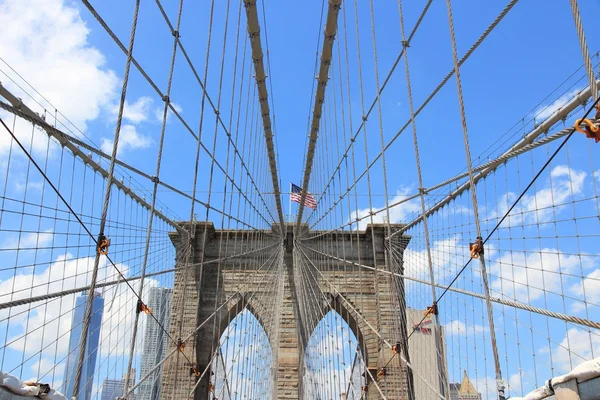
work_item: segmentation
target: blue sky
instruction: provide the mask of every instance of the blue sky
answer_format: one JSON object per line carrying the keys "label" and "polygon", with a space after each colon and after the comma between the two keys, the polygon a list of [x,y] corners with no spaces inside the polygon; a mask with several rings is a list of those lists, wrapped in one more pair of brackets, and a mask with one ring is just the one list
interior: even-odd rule
{"label": "blue sky", "polygon": [[[461,74],[472,157],[475,165],[500,154],[533,126],[533,116],[539,122],[586,85],[580,51],[568,1],[540,2],[521,0],[460,70]],[[125,62],[124,55],[80,2],[57,0],[22,2],[0,0],[0,81],[20,95],[37,111],[42,110],[15,85],[26,87],[13,68],[65,116],[75,124],[69,130],[104,149],[110,149]],[[578,133],[524,200],[516,216],[498,234],[489,255],[493,289],[507,297],[567,313],[585,312],[575,304],[584,297],[576,288],[587,276],[591,285],[597,285],[597,258],[570,260],[571,254],[595,253],[594,241],[598,231],[594,147]],[[290,181],[300,185],[312,102],[316,53],[322,42],[321,2],[307,2],[301,5],[266,0],[259,2],[263,41],[268,38],[270,103],[274,116],[281,188],[286,192]],[[465,159],[455,82],[452,78],[416,119],[425,188],[465,171]],[[136,69],[132,68],[119,158],[154,176],[163,102]],[[434,1],[409,49],[413,97],[417,108],[453,67],[444,1]],[[464,248],[474,236],[470,200],[464,196],[431,221],[431,241],[440,249],[437,255],[438,281],[447,283],[462,265]],[[484,231],[489,230],[502,212],[549,156],[545,147],[503,167],[477,188]],[[134,55],[162,92],[166,89],[173,39],[155,3],[142,2]],[[187,192],[191,191],[196,141],[172,114],[167,125],[161,180]],[[552,288],[557,292],[572,292],[573,299],[562,305],[559,297],[532,295],[536,289],[506,288],[500,282],[522,282],[501,265],[530,265],[543,249],[552,249],[564,270],[549,271],[553,277],[572,274]],[[467,0],[453,3],[458,52],[461,57],[507,3]],[[415,193],[418,185],[410,126],[386,153],[389,198]],[[204,74],[210,2],[185,2],[180,37],[201,78]],[[376,31],[380,82],[384,79],[401,49],[396,3],[375,3]],[[194,132],[198,132],[202,91],[179,51],[175,66],[171,100]],[[399,64],[381,98],[384,142],[388,142],[409,118],[403,62]],[[326,106],[329,130],[324,129],[309,191],[319,194],[338,159],[322,146],[333,137],[333,87],[339,107],[339,62],[336,46]],[[10,173],[5,172],[8,148],[4,135],[0,142],[7,197],[25,197],[34,203],[55,204],[57,199],[34,190],[41,180],[34,172],[26,183],[26,162],[15,154]],[[350,65],[342,61],[343,80],[349,72],[351,95],[343,88],[346,112],[352,111],[354,131],[362,116],[353,3],[346,3]],[[368,107],[376,94],[368,2],[358,4],[364,97]],[[226,1],[215,5],[207,88],[213,103],[218,101]],[[231,1],[220,114],[227,125],[230,117],[237,21],[239,3]],[[112,0],[92,3],[121,40],[127,44],[134,2]],[[262,163],[248,166],[263,193],[271,191],[263,143],[243,143],[240,135],[239,147],[245,160]],[[347,222],[351,210],[369,211],[368,186],[363,178],[356,187],[360,197],[316,226],[329,229]],[[245,69],[242,99],[254,96],[254,81],[248,85],[249,58],[241,59],[246,33],[242,25],[231,131],[235,135],[242,65]],[[600,38],[593,30],[600,0],[579,2],[590,53],[600,51]],[[175,219],[189,219],[190,201],[161,188],[159,195],[160,207]],[[414,259],[407,271],[424,278],[423,228],[416,227],[407,259]],[[68,188],[81,203],[78,211],[98,214],[100,202],[90,203],[84,192],[102,194],[102,183],[89,181],[86,186]],[[482,304],[456,298],[457,307],[473,307],[473,317],[457,314],[485,340]],[[367,122],[369,159],[381,151],[377,106]],[[381,163],[377,163],[370,177],[374,208],[384,207]],[[210,153],[215,133],[214,111],[206,104],[202,136]],[[208,200],[210,161],[204,152],[200,162],[199,199]],[[407,222],[421,210],[417,201],[393,210],[393,222]],[[412,29],[425,1],[405,3],[404,17],[407,31]],[[274,213],[274,200],[268,196],[264,207],[254,188],[241,188],[263,214]],[[3,247],[15,247],[13,230],[21,221],[5,217],[2,233]],[[226,160],[227,139],[218,128],[216,157],[225,168],[233,168]],[[68,166],[57,167],[58,152],[49,152],[49,174],[68,176]],[[429,288],[419,287],[411,299],[415,308],[428,306]],[[31,219],[29,230],[50,236],[61,229],[60,225],[45,226]],[[480,292],[479,272],[474,266],[471,281],[458,282],[459,287]],[[45,160],[46,143],[37,133],[33,145],[34,155]],[[362,133],[356,153],[357,174],[365,169]],[[239,126],[254,126],[256,137],[261,138],[259,120],[245,119],[243,106]],[[173,22],[177,15],[177,1],[164,2],[165,11]],[[547,206],[551,213],[532,214],[549,195],[556,201]],[[242,217],[251,225],[263,227],[269,224],[255,214]],[[220,210],[226,199],[216,188],[210,203]],[[234,226],[212,210],[207,217],[217,225]],[[568,337],[563,323],[548,351]],[[215,171],[212,187],[223,188],[225,174]],[[483,381],[494,374],[480,366],[476,378]],[[149,200],[150,182],[135,178]],[[459,380],[465,365],[457,359],[453,375]],[[40,254],[48,262],[58,261],[56,251]],[[110,215],[116,221],[128,214],[124,207]],[[346,33],[340,26],[336,45],[345,44]],[[52,112],[51,107],[29,88],[25,90]],[[7,285],[14,273],[5,269],[0,276]],[[588,319],[598,315],[598,306],[588,305]],[[458,326],[450,310],[442,322]],[[31,262],[33,255],[20,254],[21,266]],[[157,270],[167,257],[157,257],[151,263]],[[164,234],[156,242],[167,248],[169,241]],[[314,223],[322,215],[324,208],[308,218]],[[205,210],[197,207],[198,219],[205,219]],[[524,359],[522,368],[531,371],[531,362]],[[438,198],[431,194],[426,201],[431,206]],[[14,258],[5,259],[3,269],[12,265]],[[130,224],[144,224],[142,214]],[[21,138],[32,133],[21,126]],[[531,319],[526,326],[529,330],[538,322]],[[547,277],[535,271],[531,279]],[[532,340],[535,353],[542,345]],[[57,247],[65,237],[52,239]],[[262,17],[263,6],[266,13],[266,31]],[[447,193],[452,187],[443,187],[438,194]],[[288,197],[281,198],[287,213]],[[118,168],[118,177],[129,175]],[[143,241],[144,231],[134,233]],[[465,213],[451,212],[464,206]],[[598,57],[592,57],[597,72]],[[501,328],[511,333],[508,323]],[[140,268],[131,266],[131,275]]]}

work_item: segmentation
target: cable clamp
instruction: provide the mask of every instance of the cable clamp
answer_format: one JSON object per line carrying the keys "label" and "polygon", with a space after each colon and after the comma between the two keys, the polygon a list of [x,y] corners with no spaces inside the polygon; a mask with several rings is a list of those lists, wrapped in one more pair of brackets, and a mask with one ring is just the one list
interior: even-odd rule
{"label": "cable clamp", "polygon": [[409,42],[405,40],[402,40],[401,43],[404,48],[409,48],[410,46]]}
{"label": "cable clamp", "polygon": [[160,183],[159,178],[158,176],[153,176],[152,178],[152,182],[156,184],[159,184]]}
{"label": "cable clamp", "polygon": [[401,344],[398,340],[398,342],[392,346],[392,350],[393,354],[399,354],[401,348]]}
{"label": "cable clamp", "polygon": [[438,309],[437,304],[435,301],[430,307],[429,305],[424,313],[424,317],[427,317],[432,314],[434,315],[438,315]]}
{"label": "cable clamp", "polygon": [[185,344],[181,339],[180,337],[177,342],[177,347],[180,352],[184,352],[183,351],[185,347]]}
{"label": "cable clamp", "polygon": [[180,34],[178,30],[174,30],[173,29],[172,34],[175,38],[179,38],[180,36]]}
{"label": "cable clamp", "polygon": [[110,239],[105,236],[105,235],[101,233],[98,237],[98,246],[97,250],[98,254],[103,255],[107,255],[108,253],[108,249],[111,243]]}
{"label": "cable clamp", "polygon": [[136,309],[136,313],[138,314],[141,312],[143,312],[149,315],[152,313],[152,309],[145,304],[143,303],[141,299],[138,299]]}
{"label": "cable clamp", "polygon": [[201,375],[200,371],[199,371],[194,367],[190,367],[190,375],[195,375],[196,377],[200,377]]}
{"label": "cable clamp", "polygon": [[368,391],[368,386],[362,386],[361,389],[362,393],[367,393]]}
{"label": "cable clamp", "polygon": [[387,372],[385,367],[378,370],[376,377],[377,376],[378,381],[382,379],[383,377],[387,375]]}
{"label": "cable clamp", "polygon": [[162,100],[167,103],[171,102],[170,101],[170,97],[169,96],[165,94],[164,96],[163,94]]}
{"label": "cable clamp", "polygon": [[[587,119],[578,119],[575,123],[575,127],[574,125],[575,130],[586,135],[587,138],[591,138],[595,139],[596,144],[600,141],[600,134],[598,134],[600,131],[600,126],[596,126],[594,122],[586,118]],[[582,122],[587,125],[584,127],[580,126]]]}
{"label": "cable clamp", "polygon": [[209,391],[214,393],[214,388],[215,390],[214,384],[210,383],[209,384]]}
{"label": "cable clamp", "polygon": [[484,251],[482,237],[478,236],[480,237],[477,237],[476,241],[469,244],[470,256],[474,259],[479,259],[480,255],[484,254]]}

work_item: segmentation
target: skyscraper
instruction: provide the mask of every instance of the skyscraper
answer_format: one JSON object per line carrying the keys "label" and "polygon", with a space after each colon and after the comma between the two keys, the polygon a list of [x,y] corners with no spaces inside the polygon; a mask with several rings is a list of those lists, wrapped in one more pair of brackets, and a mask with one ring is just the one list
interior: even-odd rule
{"label": "skyscraper", "polygon": [[[119,380],[105,379],[103,383],[102,388],[101,400],[115,400],[118,398],[123,396],[125,388],[124,387],[124,383],[126,378],[126,374],[124,374],[123,378]],[[134,383],[136,371],[133,367],[130,378],[129,390]],[[132,393],[127,400],[134,400],[134,396]]]}
{"label": "skyscraper", "polygon": [[439,390],[440,393],[444,393],[445,389],[443,382],[443,378],[446,373],[441,361],[441,356],[437,351],[441,346],[435,342],[443,343],[443,331],[436,329],[432,316],[428,317],[423,320],[424,310],[419,310],[408,308],[406,310],[408,334],[413,333],[408,342],[409,355],[415,372],[424,379],[417,378],[414,374],[414,391],[416,399],[427,399],[436,397],[429,386]]}
{"label": "skyscraper", "polygon": [[123,380],[119,380],[105,379],[102,385],[102,389],[101,400],[114,400],[121,396],[123,388]]}
{"label": "skyscraper", "polygon": [[[83,364],[81,373],[78,399],[83,400],[91,400],[92,396],[92,388],[96,364],[96,360],[99,343],[104,304],[104,300],[97,291],[93,295],[91,315],[88,332]],[[71,398],[74,394],[75,378],[78,361],[80,345],[83,327],[83,322],[88,299],[88,293],[84,292],[76,300],[70,335],[68,352],[64,375],[64,393],[67,398]]]}
{"label": "skyscraper", "polygon": [[[170,306],[172,294],[172,289],[156,287],[150,289],[149,294],[148,306],[152,309],[152,313],[160,323],[158,323],[152,318],[147,318],[142,355],[140,376],[144,376],[164,357],[168,345],[166,336],[164,331],[159,324],[168,330],[170,315]],[[162,367],[140,385],[136,399],[141,400],[155,400],[159,399],[161,387]]]}

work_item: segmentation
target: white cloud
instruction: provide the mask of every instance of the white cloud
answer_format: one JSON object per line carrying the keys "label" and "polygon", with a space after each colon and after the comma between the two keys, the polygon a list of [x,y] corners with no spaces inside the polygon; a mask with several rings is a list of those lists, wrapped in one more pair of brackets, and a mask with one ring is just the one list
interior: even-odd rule
{"label": "white cloud", "polygon": [[[28,355],[39,354],[51,358],[55,356],[63,357],[67,354],[75,300],[80,294],[73,294],[50,300],[46,303],[31,304],[31,311],[28,304],[11,308],[11,328],[6,346],[18,352],[23,352]],[[81,287],[89,285],[95,257],[75,258],[70,254],[59,256],[48,268],[33,274],[20,274],[6,280],[0,281],[0,303]],[[129,348],[133,326],[137,298],[128,286],[123,283],[118,285],[99,289],[105,300],[100,338],[100,357],[125,355]],[[116,270],[108,264],[105,257],[101,257],[98,274],[98,282],[116,280],[117,276]],[[147,279],[145,283],[144,297],[151,286],[157,286],[157,280]],[[116,265],[124,275],[128,277],[128,267],[122,264]],[[0,310],[0,318],[6,318],[9,310]],[[141,332],[143,332],[145,318],[141,317]],[[136,281],[131,285],[137,289]]]}
{"label": "white cloud", "polygon": [[[156,107],[154,110],[155,117],[156,121],[162,123],[163,119],[164,111],[164,106],[160,106],[162,107]],[[181,114],[183,111],[182,107],[178,104],[174,102],[171,101],[172,107],[176,110],[178,114]],[[169,122],[173,114],[169,107],[167,110],[167,122]]]}
{"label": "white cloud", "polygon": [[0,245],[0,249],[7,250],[25,249],[34,248],[45,247],[51,243],[54,236],[52,228],[41,232],[37,232],[22,234],[19,239],[19,234],[15,234]]}
{"label": "white cloud", "polygon": [[30,181],[26,183],[23,181],[16,181],[15,184],[15,190],[21,192],[27,190],[28,192],[33,191],[42,192],[43,188],[43,182],[41,181]]}
{"label": "white cloud", "polygon": [[[123,114],[123,118],[129,121],[134,124],[136,124],[147,121],[149,117],[153,104],[154,103],[152,98],[147,96],[142,96],[137,99],[134,103],[130,104],[129,102],[125,101]],[[114,119],[116,120],[117,118],[119,108],[119,104],[115,104],[111,111]]]}
{"label": "white cloud", "polygon": [[[431,243],[431,256],[436,282],[446,277],[455,275],[462,266],[467,262],[469,253],[468,246],[462,243],[459,235],[436,241]],[[429,281],[430,277],[428,257],[426,247],[419,250],[412,249],[410,246],[404,250],[404,266],[406,275],[415,278]],[[492,248],[486,247],[486,254],[491,255]],[[476,266],[472,265],[472,270]]]}
{"label": "white cloud", "polygon": [[[38,361],[31,365],[31,370],[36,378],[46,377],[48,378],[52,376],[59,378],[63,376],[65,366],[64,363],[56,364],[53,359],[45,357],[41,357]],[[47,381],[48,379],[42,380]]]}
{"label": "white cloud", "polygon": [[541,107],[534,112],[534,115],[538,121],[543,121],[559,110],[569,101],[583,89],[578,88],[570,91],[564,94],[552,103],[548,105]]}
{"label": "white cloud", "polygon": [[482,395],[482,399],[491,400],[497,400],[496,378],[489,376],[486,377],[470,379],[476,390]]}
{"label": "white cloud", "polygon": [[570,293],[578,296],[582,301],[573,304],[573,310],[576,312],[585,310],[586,306],[583,302],[585,292],[585,302],[600,305],[600,269],[595,269],[580,282],[571,286]]}
{"label": "white cloud", "polygon": [[477,335],[482,334],[488,331],[488,328],[481,325],[475,324],[471,324],[467,325],[463,322],[459,320],[454,320],[444,325],[444,333],[449,336],[459,336],[465,337],[471,335]]}
{"label": "white cloud", "polygon": [[[118,150],[117,154],[121,155],[125,152],[131,150],[147,148],[153,143],[152,139],[137,132],[137,128],[133,125],[126,124],[121,127],[119,138]],[[101,147],[102,151],[110,155],[112,154],[114,140],[102,137],[101,142]]]}
{"label": "white cloud", "polygon": [[[550,177],[551,181],[547,181],[543,188],[531,195],[525,194],[520,202],[513,210],[510,215],[503,223],[514,226],[526,223],[543,222],[551,220],[556,212],[560,211],[566,202],[574,200],[574,196],[581,194],[583,190],[585,179],[588,173],[573,169],[565,165],[558,165],[551,170]],[[508,192],[498,199],[499,211],[493,211],[488,218],[493,219],[502,217],[508,210],[517,197],[516,193]]]}
{"label": "white cloud", "polygon": [[508,385],[507,389],[510,391],[517,393],[521,393],[522,381],[521,373],[516,372],[518,373],[511,374],[508,380]]}
{"label": "white cloud", "polygon": [[554,362],[559,374],[563,374],[569,372],[578,365],[584,361],[590,360],[600,355],[600,336],[593,333],[591,334],[583,329],[575,328],[570,328],[567,332],[560,344],[555,347],[552,354]]}
{"label": "white cloud", "polygon": [[494,277],[491,283],[491,288],[495,293],[507,298],[521,301],[526,303],[539,298],[543,295],[544,290],[562,294],[561,283],[561,273],[567,273],[580,265],[581,261],[577,255],[566,255],[556,249],[544,248],[538,252],[530,251],[526,253],[516,252],[504,252],[492,263],[491,273]]}
{"label": "white cloud", "polygon": [[[414,199],[402,203],[390,208],[389,213],[390,223],[395,223],[406,222],[407,217],[412,214],[419,212],[421,208],[419,200]],[[389,202],[390,205],[407,198],[411,193],[411,187],[401,187],[396,193],[396,194]],[[373,223],[383,223],[388,214],[384,211],[382,211],[373,217]],[[369,215],[371,210],[368,208],[358,210],[358,218],[366,217]],[[365,229],[367,224],[371,223],[371,218],[364,218],[359,223],[359,229]],[[355,211],[353,211],[350,216],[350,221],[355,221],[357,216]],[[385,209],[382,206],[381,208],[373,209],[373,212]]]}
{"label": "white cloud", "polygon": [[[77,8],[64,0],[29,1],[17,0],[6,0],[0,4],[0,52],[4,60],[78,127],[85,131],[87,122],[96,119],[103,108],[108,106],[115,94],[118,80],[114,72],[105,66],[106,60],[99,50],[90,45],[88,38],[90,31],[82,19]],[[36,111],[42,111],[24,95],[23,97],[27,104]],[[9,80],[3,80],[3,84],[15,89]],[[35,99],[43,103],[41,96],[35,95]],[[19,79],[11,72],[5,71],[15,79]]]}

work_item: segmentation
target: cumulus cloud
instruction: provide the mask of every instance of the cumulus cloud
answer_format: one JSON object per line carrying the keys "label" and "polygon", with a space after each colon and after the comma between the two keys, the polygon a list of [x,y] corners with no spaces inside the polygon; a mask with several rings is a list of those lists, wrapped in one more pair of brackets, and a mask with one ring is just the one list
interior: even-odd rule
{"label": "cumulus cloud", "polygon": [[[121,155],[125,152],[137,149],[149,148],[153,142],[151,138],[142,134],[138,133],[137,129],[134,125],[126,124],[121,126],[117,154]],[[102,151],[110,155],[113,149],[113,140],[103,137],[101,141],[101,147]]]}
{"label": "cumulus cloud", "polygon": [[[31,370],[35,377],[38,377],[40,380],[43,377],[53,376],[55,378],[59,378],[63,375],[65,367],[63,363],[56,364],[54,359],[46,357],[40,357],[38,361],[31,365]],[[58,387],[57,385],[53,387]]]}
{"label": "cumulus cloud", "polygon": [[577,255],[562,254],[559,250],[551,248],[543,248],[536,252],[530,251],[526,253],[516,252],[504,252],[492,263],[491,273],[494,278],[491,283],[491,287],[494,292],[504,297],[526,302],[540,298],[545,290],[557,293],[562,293],[561,286],[561,273],[567,273],[580,265],[581,261]]}
{"label": "cumulus cloud", "polygon": [[45,247],[51,243],[54,236],[52,228],[41,232],[36,232],[21,234],[13,234],[0,245],[0,249],[5,250],[30,249]]}
{"label": "cumulus cloud", "polygon": [[[115,73],[106,67],[106,60],[102,53],[88,42],[90,31],[82,19],[78,9],[65,0],[48,0],[35,2],[19,0],[8,0],[0,3],[0,52],[4,60],[78,127],[85,131],[87,122],[96,119],[102,110],[110,104],[116,92],[118,81]],[[2,83],[15,90],[9,79]],[[46,103],[39,95],[34,94],[35,100]],[[10,78],[18,79],[13,72],[7,71]],[[34,102],[26,102],[34,109]]]}
{"label": "cumulus cloud", "polygon": [[[162,122],[164,113],[164,106],[160,106],[162,107],[156,107],[154,110],[154,115],[157,122]],[[181,114],[183,111],[182,107],[178,104],[174,102],[171,101],[172,107],[176,110],[178,114]],[[169,122],[170,121],[173,114],[169,107],[167,110],[167,122]]]}
{"label": "cumulus cloud", "polygon": [[[551,220],[556,212],[561,210],[566,202],[574,200],[574,196],[581,194],[584,187],[584,183],[587,173],[583,171],[579,171],[564,165],[558,165],[551,170],[550,179],[544,186],[533,194],[524,196],[503,224],[508,224],[515,226],[526,223],[543,222]],[[494,211],[489,215],[488,219],[497,219],[504,215],[512,204],[517,199],[517,194],[513,192],[507,192],[498,199],[499,208],[498,212]]]}
{"label": "cumulus cloud", "polygon": [[[44,358],[64,357],[67,353],[76,297],[80,294],[74,294],[30,305],[11,307],[11,327],[7,344],[10,349],[29,355],[41,354]],[[86,286],[90,283],[95,257],[75,258],[69,253],[58,257],[49,267],[36,273],[20,274],[0,282],[0,303]],[[132,334],[135,305],[138,299],[125,283],[100,289],[105,301],[100,338],[100,356],[117,355],[121,356],[127,352]],[[101,257],[97,282],[117,280],[116,270],[108,264],[105,257]],[[150,287],[157,286],[157,280],[147,279],[145,285],[145,296]],[[116,264],[126,277],[129,271],[127,265]],[[0,310],[0,318],[6,318],[9,310]],[[141,324],[142,333],[145,325]]]}
{"label": "cumulus cloud", "polygon": [[476,390],[482,395],[482,399],[491,400],[497,400],[496,382],[496,378],[489,376],[479,378],[472,378],[470,379]]}
{"label": "cumulus cloud", "polygon": [[587,332],[586,330],[577,328],[572,328],[567,331],[565,336],[559,345],[555,346],[553,353],[553,357],[558,373],[563,374],[568,372],[584,361],[590,360],[596,357],[600,354],[600,337],[596,334]]}
{"label": "cumulus cloud", "polygon": [[[123,116],[124,119],[129,121],[134,124],[141,123],[147,121],[150,115],[153,104],[154,103],[152,98],[147,96],[142,96],[137,99],[134,103],[130,104],[129,102],[125,101],[124,105]],[[111,110],[113,118],[116,120],[118,115],[119,104],[114,104]]]}
{"label": "cumulus cloud", "polygon": [[[390,223],[395,223],[406,222],[408,216],[415,214],[413,217],[417,217],[415,213],[420,212],[421,208],[419,199],[412,199],[414,200],[407,201],[390,208],[389,211]],[[396,193],[396,194],[389,202],[389,204],[394,204],[407,198],[412,192],[411,187],[401,187]],[[366,208],[353,211],[350,216],[350,221],[355,220],[357,216],[356,214],[358,211],[358,218],[368,217],[372,209]],[[388,214],[384,211],[383,211],[373,216],[373,223],[383,223]],[[370,218],[364,218],[359,223],[359,229],[365,229],[366,225],[371,222]],[[384,209],[386,207],[381,207],[373,210],[373,213]]]}
{"label": "cumulus cloud", "polygon": [[[585,294],[585,301],[589,304],[600,305],[600,269],[595,269],[585,277],[582,281],[571,286],[570,293],[574,294],[583,301]],[[585,310],[586,304],[582,301],[574,303],[572,307],[573,311],[577,312]]]}
{"label": "cumulus cloud", "polygon": [[475,324],[470,324],[468,325],[463,322],[459,320],[454,320],[449,322],[444,325],[444,333],[448,336],[459,336],[464,337],[472,335],[480,335],[485,333],[489,331],[488,328],[481,325]]}

